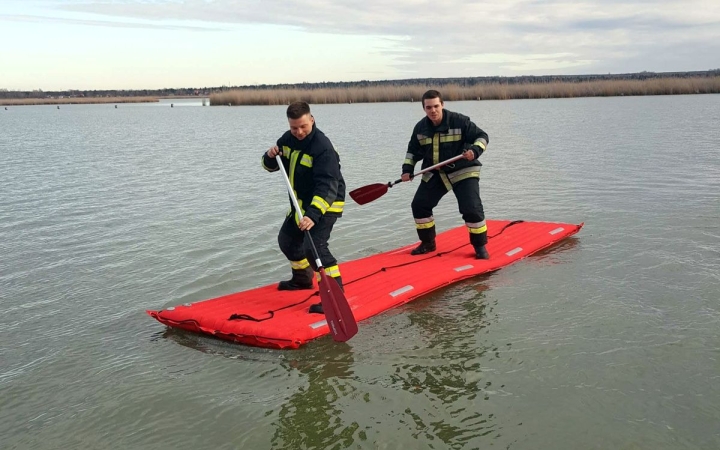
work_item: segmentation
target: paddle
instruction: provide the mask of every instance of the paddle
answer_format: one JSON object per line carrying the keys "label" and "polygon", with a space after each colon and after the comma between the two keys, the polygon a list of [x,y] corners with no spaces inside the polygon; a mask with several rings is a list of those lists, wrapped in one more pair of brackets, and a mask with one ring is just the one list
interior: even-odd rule
{"label": "paddle", "polygon": [[[336,281],[327,276],[311,236],[309,230],[304,231],[311,246],[314,258],[320,274],[319,291],[322,307],[331,333],[334,340],[340,342],[345,342],[355,335],[358,331],[358,327],[355,319],[344,293]],[[300,208],[293,189],[283,166],[280,154],[275,156],[281,170],[287,189],[296,211],[298,221],[302,219]]]}
{"label": "paddle", "polygon": [[[394,182],[388,182],[387,184],[377,183],[358,188],[350,192],[349,194],[354,201],[360,205],[362,205],[373,201],[387,193],[388,189],[393,186],[402,182],[402,179],[399,179]],[[464,158],[464,154],[461,154],[424,169],[414,174],[411,174],[411,179],[416,176],[443,166]]]}

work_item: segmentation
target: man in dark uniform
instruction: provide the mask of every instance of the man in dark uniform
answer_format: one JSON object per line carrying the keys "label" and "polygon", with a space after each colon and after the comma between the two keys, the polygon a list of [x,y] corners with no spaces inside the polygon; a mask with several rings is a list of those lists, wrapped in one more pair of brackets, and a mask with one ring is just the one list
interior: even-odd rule
{"label": "man in dark uniform", "polygon": [[440,93],[435,90],[428,90],[422,97],[423,106],[426,116],[416,124],[409,142],[407,155],[402,167],[402,181],[409,181],[417,161],[423,161],[422,168],[426,168],[456,156],[462,154],[465,158],[423,174],[421,183],[417,190],[411,205],[418,235],[421,243],[410,252],[414,255],[425,254],[436,250],[435,236],[436,230],[432,210],[449,190],[453,190],[458,202],[459,210],[468,229],[470,242],[474,247],[476,259],[490,259],[486,249],[487,239],[487,230],[482,203],[479,193],[479,177],[481,163],[477,160],[487,147],[490,137],[465,115],[446,110]]}
{"label": "man in dark uniform", "polygon": [[[281,250],[290,262],[292,271],[292,279],[278,283],[278,290],[313,289],[313,272],[318,270],[310,242],[306,237],[305,231],[309,231],[327,275],[343,287],[340,271],[335,258],[329,251],[328,244],[330,234],[337,219],[342,216],[345,194],[345,183],[340,170],[339,156],[329,139],[316,126],[308,104],[304,102],[294,102],[287,107],[287,114],[290,129],[279,138],[276,144],[265,152],[262,157],[262,167],[271,172],[280,170],[275,155],[280,154],[284,167],[297,198],[301,211],[299,221],[293,203],[279,232],[278,241]],[[323,313],[321,303],[310,306],[311,313]]]}

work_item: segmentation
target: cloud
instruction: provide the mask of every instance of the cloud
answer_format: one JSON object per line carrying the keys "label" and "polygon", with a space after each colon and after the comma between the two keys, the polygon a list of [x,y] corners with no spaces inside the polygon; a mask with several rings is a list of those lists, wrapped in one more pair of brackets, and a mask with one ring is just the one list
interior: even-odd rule
{"label": "cloud", "polygon": [[128,28],[143,28],[173,30],[198,31],[213,31],[219,29],[216,27],[205,27],[185,25],[161,24],[134,22],[129,22],[125,21],[121,22],[105,20],[81,19],[47,16],[23,15],[0,14],[0,21],[61,24],[107,27]]}
{"label": "cloud", "polygon": [[[346,1],[324,0],[127,0],[103,1],[55,0],[52,4],[63,11],[100,15],[135,27],[139,19],[160,26],[168,22],[189,21],[215,26],[241,26],[249,24],[270,24],[296,28],[311,33],[334,35],[338,34],[383,37],[396,44],[377,51],[393,57],[397,68],[404,72],[421,76],[448,76],[458,70],[475,70],[480,74],[492,75],[507,72],[559,73],[571,68],[577,73],[596,70],[605,71],[620,61],[635,62],[629,70],[673,70],[655,56],[670,51],[681,52],[672,58],[677,70],[698,70],[698,55],[716,55],[709,61],[703,62],[708,68],[720,66],[720,52],[714,53],[720,41],[720,2],[704,0],[628,0],[514,0],[500,1],[446,0],[442,2],[422,0],[350,0]],[[506,54],[506,61],[497,62],[483,56]],[[652,62],[653,66],[642,67],[642,61]],[[563,58],[549,58],[545,56],[563,54]]]}

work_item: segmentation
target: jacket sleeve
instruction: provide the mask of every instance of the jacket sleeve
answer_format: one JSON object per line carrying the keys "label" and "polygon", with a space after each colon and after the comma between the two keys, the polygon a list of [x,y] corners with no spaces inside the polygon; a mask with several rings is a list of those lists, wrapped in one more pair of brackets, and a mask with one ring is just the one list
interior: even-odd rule
{"label": "jacket sleeve", "polygon": [[478,159],[486,149],[489,142],[489,135],[481,129],[468,118],[463,131],[466,147],[467,148],[472,149],[475,155],[475,159]]}
{"label": "jacket sleeve", "polygon": [[412,174],[416,165],[418,161],[422,161],[424,157],[423,149],[421,147],[417,137],[417,126],[413,129],[413,133],[409,141],[406,155],[402,165],[402,174],[409,173],[407,174]]}
{"label": "jacket sleeve", "polygon": [[313,197],[310,205],[305,208],[305,215],[317,223],[320,219],[337,199],[340,176],[340,169],[339,156],[333,147],[329,142],[326,147],[317,155],[313,159],[313,170],[312,168],[314,186]]}
{"label": "jacket sleeve", "polygon": [[[264,169],[269,172],[273,172],[278,170],[279,168],[276,158],[270,158],[267,154],[266,150],[261,157],[261,164]],[[276,145],[280,148],[282,148],[279,139]]]}

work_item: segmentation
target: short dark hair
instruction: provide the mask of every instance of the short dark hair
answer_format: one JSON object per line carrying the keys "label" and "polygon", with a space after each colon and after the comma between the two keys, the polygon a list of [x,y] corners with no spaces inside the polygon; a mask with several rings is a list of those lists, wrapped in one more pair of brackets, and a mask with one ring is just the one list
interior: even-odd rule
{"label": "short dark hair", "polygon": [[301,101],[292,102],[288,107],[286,114],[288,119],[298,119],[302,117],[307,114],[310,114],[310,107],[307,102]]}
{"label": "short dark hair", "polygon": [[427,99],[431,99],[438,98],[442,104],[443,100],[441,94],[436,90],[428,90],[423,94],[422,99],[422,104],[424,108],[424,101]]}

